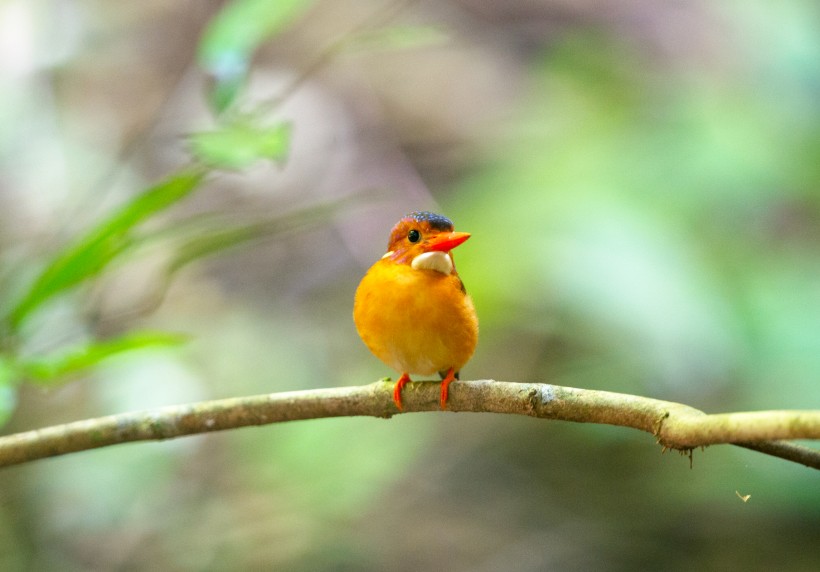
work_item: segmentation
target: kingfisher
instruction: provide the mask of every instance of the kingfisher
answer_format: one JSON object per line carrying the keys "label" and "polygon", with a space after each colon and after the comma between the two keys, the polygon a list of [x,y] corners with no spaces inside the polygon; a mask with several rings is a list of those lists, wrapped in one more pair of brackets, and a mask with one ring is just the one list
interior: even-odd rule
{"label": "kingfisher", "polygon": [[417,211],[402,217],[391,231],[386,252],[365,274],[355,294],[353,317],[359,336],[374,355],[401,374],[394,387],[393,400],[399,410],[403,410],[401,397],[404,386],[411,381],[410,374],[427,376],[438,372],[441,377],[440,407],[446,410],[449,384],[459,378],[459,371],[473,355],[478,339],[478,320],[473,303],[457,273],[451,250],[465,242],[471,235],[465,232],[455,232],[453,222],[447,217],[427,211]]}

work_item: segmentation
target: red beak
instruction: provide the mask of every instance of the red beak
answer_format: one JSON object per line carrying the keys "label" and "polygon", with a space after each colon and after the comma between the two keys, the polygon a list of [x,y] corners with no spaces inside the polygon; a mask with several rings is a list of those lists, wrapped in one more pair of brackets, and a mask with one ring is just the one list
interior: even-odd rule
{"label": "red beak", "polygon": [[463,243],[471,236],[470,233],[462,232],[451,232],[449,233],[442,233],[432,238],[426,246],[426,251],[438,251],[447,252]]}

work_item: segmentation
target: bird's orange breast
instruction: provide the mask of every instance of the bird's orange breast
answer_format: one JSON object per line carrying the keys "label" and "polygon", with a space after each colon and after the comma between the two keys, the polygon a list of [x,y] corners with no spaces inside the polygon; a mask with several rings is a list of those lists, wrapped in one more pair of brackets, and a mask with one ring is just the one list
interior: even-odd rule
{"label": "bird's orange breast", "polygon": [[458,276],[433,270],[415,269],[406,264],[398,264],[388,259],[382,259],[372,266],[360,283],[355,296],[353,317],[359,334],[370,350],[386,364],[400,372],[429,375],[452,368],[457,371],[468,361],[474,352],[478,336],[478,324],[472,300],[465,292]]}

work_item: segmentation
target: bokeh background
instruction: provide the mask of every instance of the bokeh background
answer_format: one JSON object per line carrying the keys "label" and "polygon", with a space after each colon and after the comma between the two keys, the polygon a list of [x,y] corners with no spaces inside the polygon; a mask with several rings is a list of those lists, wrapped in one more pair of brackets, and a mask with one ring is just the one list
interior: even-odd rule
{"label": "bokeh background", "polygon": [[[813,0],[705,2],[518,0],[227,2],[206,1],[1,0],[0,11],[0,303],[6,316],[51,259],[150,186],[198,159],[208,164],[208,179],[183,200],[141,222],[133,246],[91,278],[59,291],[2,335],[0,370],[5,434],[105,414],[213,398],[366,383],[391,374],[359,341],[351,320],[353,292],[367,267],[383,253],[390,226],[408,210],[442,211],[473,237],[455,257],[481,318],[481,343],[463,378],[545,382],[681,401],[709,412],[820,407],[820,6]],[[693,460],[659,450],[651,436],[625,429],[476,414],[414,414],[394,418],[318,420],[80,453],[0,471],[0,570],[691,570],[817,570],[820,565],[820,478],[805,467],[724,445],[695,452]],[[141,344],[45,381],[19,375],[15,363],[53,360],[136,332],[184,334],[185,344]],[[215,156],[191,141],[238,122],[248,127],[290,125],[277,161],[224,159],[232,146],[217,138]]]}

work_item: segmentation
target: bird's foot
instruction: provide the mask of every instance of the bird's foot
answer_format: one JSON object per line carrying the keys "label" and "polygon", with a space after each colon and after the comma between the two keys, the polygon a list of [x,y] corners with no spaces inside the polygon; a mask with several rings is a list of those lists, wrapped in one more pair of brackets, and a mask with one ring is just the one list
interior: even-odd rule
{"label": "bird's foot", "polygon": [[393,400],[399,410],[402,411],[403,409],[401,398],[401,393],[403,388],[407,383],[411,381],[410,377],[408,373],[402,373],[402,374],[395,384],[393,394]]}
{"label": "bird's foot", "polygon": [[448,389],[450,384],[456,379],[456,374],[453,367],[451,367],[444,378],[441,383],[441,390],[440,405],[442,410],[447,410],[447,402],[449,393]]}

